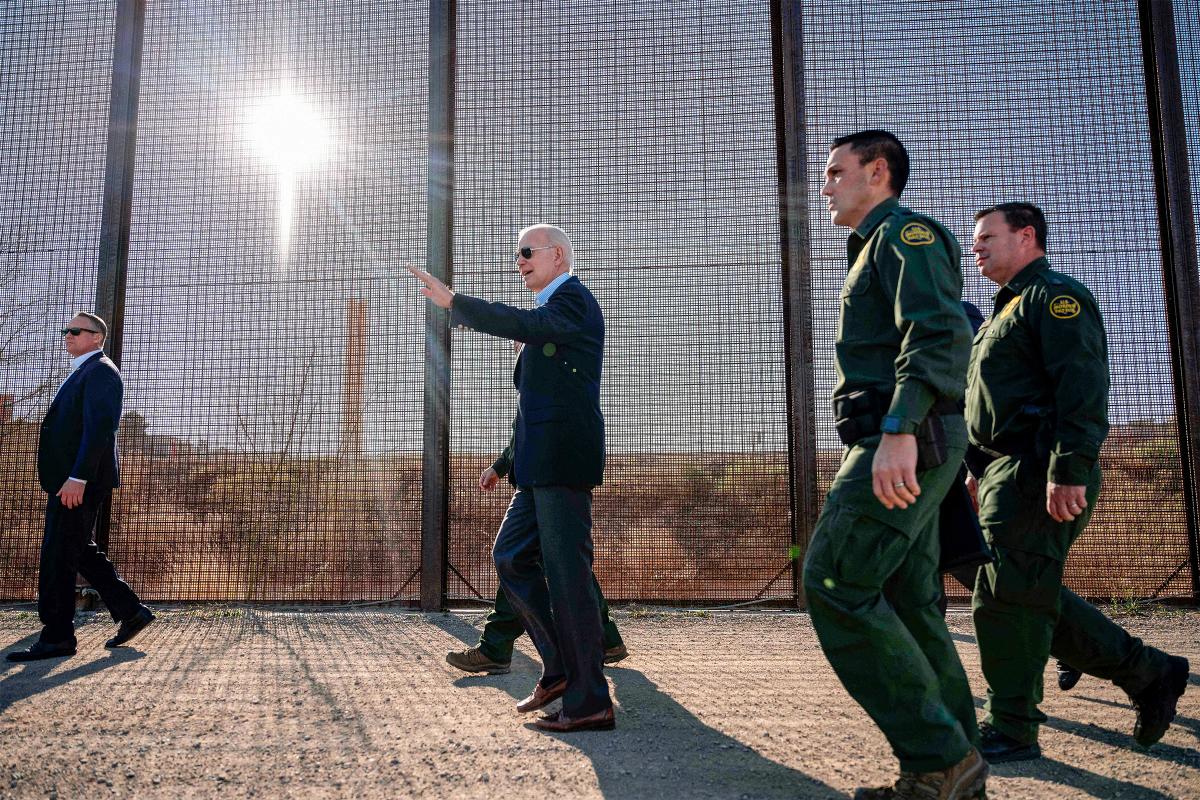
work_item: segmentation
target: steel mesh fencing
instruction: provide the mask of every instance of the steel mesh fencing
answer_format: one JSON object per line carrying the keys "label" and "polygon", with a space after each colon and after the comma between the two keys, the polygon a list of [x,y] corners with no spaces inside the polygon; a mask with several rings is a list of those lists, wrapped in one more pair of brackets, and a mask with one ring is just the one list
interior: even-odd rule
{"label": "steel mesh fencing", "polygon": [[99,242],[112,65],[114,3],[110,2],[10,3],[0,7],[0,377],[0,597],[28,599],[35,593],[46,497],[37,483],[36,458],[40,420],[71,366],[58,330],[78,311],[93,309],[96,290],[96,254]]}
{"label": "steel mesh fencing", "polygon": [[351,3],[334,6],[282,1],[273,3],[152,3],[147,12],[123,361],[128,391],[121,443],[125,478],[113,511],[112,550],[135,585],[148,598],[334,601],[412,599],[418,595],[424,311],[397,275],[404,262],[422,257],[425,241],[427,8],[420,3]]}
{"label": "steel mesh fencing", "polygon": [[[1177,447],[1178,439],[1136,2],[1123,0],[1011,3],[998,2],[948,3],[896,2],[866,6],[857,2],[806,4],[806,88],[810,153],[817,396],[828,396],[833,375],[832,344],[838,293],[845,270],[844,235],[824,220],[818,179],[831,138],[861,128],[884,127],[898,134],[910,150],[914,171],[901,201],[944,222],[963,245],[964,296],[990,315],[994,286],[979,276],[969,256],[974,212],[998,202],[1023,199],[1043,207],[1049,222],[1048,255],[1052,266],[1082,281],[1098,299],[1108,333],[1112,383],[1109,412],[1112,429],[1100,458],[1106,481],[1092,523],[1072,549],[1064,577],[1068,587],[1085,596],[1191,596],[1188,538]],[[834,445],[830,417],[822,418],[818,438],[823,449]],[[820,484],[827,489],[835,459],[825,450]],[[966,592],[950,581],[950,594],[961,599]]]}
{"label": "steel mesh fencing", "polygon": [[1200,0],[1174,0],[1173,4],[1179,60],[1179,69],[1182,87],[1193,207],[1200,208]]}
{"label": "steel mesh fencing", "polygon": [[[608,458],[604,485],[594,492],[596,572],[611,598],[720,602],[791,595],[782,312],[769,5],[765,3],[473,2],[458,4],[456,287],[462,291],[528,308],[533,298],[520,284],[513,262],[518,230],[537,221],[560,224],[573,239],[578,277],[594,292],[607,318],[602,408],[606,418]],[[510,344],[468,333],[454,337],[453,466],[450,597],[490,597],[496,584],[489,548],[509,495],[504,486],[495,498],[472,487],[507,441],[515,407]]]}
{"label": "steel mesh fencing", "polygon": [[[457,4],[454,288],[526,308],[532,303],[512,264],[518,230],[534,222],[558,223],[573,237],[577,274],[599,299],[608,324],[602,398],[609,454],[605,482],[595,493],[596,571],[609,598],[712,604],[795,599],[789,547],[802,532],[789,507],[789,481],[814,479],[826,493],[840,457],[829,408],[838,295],[846,269],[843,230],[832,227],[818,193],[829,140],[862,127],[887,127],[902,136],[914,159],[904,203],[942,220],[962,242],[965,297],[989,313],[991,290],[968,257],[974,211],[1002,200],[1029,199],[1048,212],[1051,265],[1083,281],[1098,298],[1108,331],[1113,382],[1101,504],[1067,564],[1067,585],[1084,596],[1191,596],[1192,586],[1140,38],[1135,0],[1046,0],[1028,3],[829,0],[803,4],[810,261],[814,330],[817,475],[790,475],[788,450],[785,343],[770,4],[761,0],[622,2],[466,0]],[[417,599],[420,579],[426,305],[400,267],[426,263],[429,6],[415,3],[169,2],[147,4],[122,354],[127,404],[120,435],[124,484],[113,500],[110,554],[145,598],[332,602]],[[56,331],[73,311],[94,305],[116,3],[16,3],[0,6],[0,597],[33,596],[45,498],[34,475],[38,423],[69,364]],[[511,343],[457,331],[452,340],[448,600],[490,600],[497,586],[489,550],[510,493],[479,491],[478,476],[506,444],[516,404]],[[1200,2],[1175,0],[1195,199],[1200,203]]]}
{"label": "steel mesh fencing", "polygon": [[[1200,0],[1176,0],[1173,5],[1178,53],[1178,62],[1182,91],[1188,155],[1192,204],[1193,209],[1200,208]],[[1193,553],[1200,553],[1200,530],[1193,530]],[[1200,261],[1200,235],[1198,235],[1197,261]],[[1200,414],[1200,408],[1194,408],[1190,410],[1193,415]],[[1193,586],[1198,577],[1193,575]]]}

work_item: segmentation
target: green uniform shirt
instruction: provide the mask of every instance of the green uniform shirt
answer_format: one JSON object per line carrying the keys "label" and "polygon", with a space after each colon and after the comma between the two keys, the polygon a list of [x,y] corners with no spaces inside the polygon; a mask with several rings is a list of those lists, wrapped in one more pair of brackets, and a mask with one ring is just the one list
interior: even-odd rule
{"label": "green uniform shirt", "polygon": [[833,394],[835,400],[859,390],[871,390],[891,399],[887,414],[901,419],[900,432],[912,434],[938,398],[962,399],[970,347],[970,326],[961,305],[962,281],[959,244],[952,234],[934,220],[916,214],[891,197],[875,207],[850,235],[846,246],[850,268],[844,283],[836,342],[837,382]]}
{"label": "green uniform shirt", "polygon": [[1049,268],[1048,261],[1042,256],[1029,264],[995,295],[993,314],[976,336],[970,362],[966,409],[970,442],[1006,454],[1036,452],[1039,434],[1049,451],[1048,481],[1068,485],[1087,485],[1108,429],[1107,410],[1109,379],[1106,337],[1096,300],[1082,284]]}

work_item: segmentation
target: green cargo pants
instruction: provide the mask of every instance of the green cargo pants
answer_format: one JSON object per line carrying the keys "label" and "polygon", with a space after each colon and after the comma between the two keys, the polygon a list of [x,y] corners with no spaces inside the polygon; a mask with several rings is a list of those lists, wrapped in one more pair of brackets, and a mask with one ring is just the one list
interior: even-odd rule
{"label": "green cargo pants", "polygon": [[962,417],[945,417],[945,424],[950,447],[946,464],[917,474],[922,494],[907,510],[888,510],[874,497],[871,485],[871,466],[880,437],[871,437],[853,445],[847,453],[822,510],[806,558],[803,580],[813,624],[824,652],[846,689],[882,730],[905,771],[924,772],[946,769],[963,759],[980,738],[969,684],[938,606],[941,588],[937,577],[940,548],[937,529],[939,504],[957,474],[967,441]]}
{"label": "green cargo pants", "polygon": [[[498,588],[494,607],[488,616],[478,644],[480,651],[491,660],[502,663],[511,661],[515,640],[525,633],[525,629],[504,593],[502,588]],[[600,601],[601,618],[603,629],[603,646],[605,650],[621,645],[623,642],[615,623],[610,619],[608,606],[597,581],[593,587]]]}
{"label": "green cargo pants", "polygon": [[1043,697],[1043,673],[1050,653],[1086,674],[1110,680],[1133,695],[1147,687],[1166,667],[1166,654],[1142,643],[1081,598],[1062,586],[1063,567],[1071,544],[1082,533],[1095,506],[1101,483],[1099,467],[1094,470],[1087,487],[1087,508],[1074,521],[1058,523],[1046,512],[1046,461],[1032,456],[1004,457],[991,462],[979,484],[980,521],[986,537],[996,551],[998,561],[979,570],[972,606],[982,670],[988,685],[985,722],[1022,743],[1037,742],[1039,725],[1048,719],[1037,708]]}

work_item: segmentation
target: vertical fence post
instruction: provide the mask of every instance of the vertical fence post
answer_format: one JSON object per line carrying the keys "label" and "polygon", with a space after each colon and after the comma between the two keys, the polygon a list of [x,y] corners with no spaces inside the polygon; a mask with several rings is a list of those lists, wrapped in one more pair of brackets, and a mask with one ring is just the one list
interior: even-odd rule
{"label": "vertical fence post", "polygon": [[[450,336],[447,311],[426,302],[425,332],[426,352],[424,390],[424,409],[421,559],[421,610],[439,611],[445,605],[449,501],[449,444]],[[429,272],[450,285],[453,277],[454,121],[455,88],[456,0],[431,0],[429,25],[428,148],[427,263]]]}
{"label": "vertical fence post", "polygon": [[799,606],[805,605],[801,580],[802,561],[816,521],[818,509],[814,407],[814,372],[811,263],[810,252],[803,46],[803,10],[801,0],[771,0],[771,12],[775,97],[777,164],[778,173],[785,338],[790,489],[793,545],[793,584]]}
{"label": "vertical fence post", "polygon": [[[145,0],[118,0],[113,45],[113,63],[102,215],[99,244],[95,310],[110,326],[104,349],[114,362],[121,364],[126,279],[128,262],[142,48],[146,5]],[[97,515],[96,542],[101,549],[107,549],[110,526],[110,505],[107,501]]]}
{"label": "vertical fence post", "polygon": [[1193,601],[1200,597],[1200,514],[1197,481],[1200,476],[1200,277],[1188,158],[1185,121],[1172,0],[1138,0],[1158,214],[1165,291],[1166,295],[1188,533]]}

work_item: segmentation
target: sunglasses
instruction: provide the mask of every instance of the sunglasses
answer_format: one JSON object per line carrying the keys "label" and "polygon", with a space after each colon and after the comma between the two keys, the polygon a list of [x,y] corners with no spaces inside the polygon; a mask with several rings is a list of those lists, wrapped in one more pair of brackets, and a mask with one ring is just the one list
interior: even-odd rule
{"label": "sunglasses", "polygon": [[532,257],[533,252],[552,248],[556,245],[546,246],[533,248],[529,247],[520,247],[517,254],[514,258],[514,260],[521,258],[528,259]]}
{"label": "sunglasses", "polygon": [[69,335],[74,336],[78,336],[85,332],[98,333],[100,332],[94,329],[76,327],[72,327],[70,328],[65,328],[61,329],[61,334],[65,336]]}

